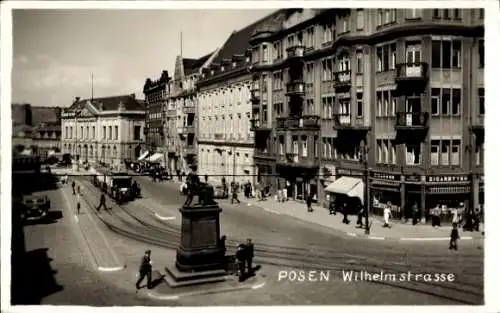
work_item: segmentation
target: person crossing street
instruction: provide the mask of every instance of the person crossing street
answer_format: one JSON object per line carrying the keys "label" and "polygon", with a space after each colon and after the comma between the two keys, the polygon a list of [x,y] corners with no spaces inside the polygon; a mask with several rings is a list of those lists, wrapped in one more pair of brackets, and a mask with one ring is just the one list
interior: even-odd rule
{"label": "person crossing street", "polygon": [[141,263],[139,269],[139,277],[136,283],[136,291],[137,291],[141,288],[140,285],[144,278],[147,277],[147,288],[150,289],[152,288],[152,273],[151,254],[151,250],[147,249],[149,250],[146,250],[144,255],[142,258]]}
{"label": "person crossing street", "polygon": [[100,211],[101,207],[102,207],[105,209],[103,210],[107,210],[106,202],[106,198],[104,193],[101,194],[101,195],[99,204],[97,208],[95,209],[98,211]]}

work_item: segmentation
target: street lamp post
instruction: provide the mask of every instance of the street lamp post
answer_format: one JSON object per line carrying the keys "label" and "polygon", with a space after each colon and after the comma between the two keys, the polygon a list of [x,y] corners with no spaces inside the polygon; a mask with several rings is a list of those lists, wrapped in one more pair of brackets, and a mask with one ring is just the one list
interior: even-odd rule
{"label": "street lamp post", "polygon": [[364,172],[363,176],[364,180],[364,202],[365,224],[365,234],[369,235],[370,233],[369,216],[370,202],[371,202],[369,198],[369,188],[368,183],[369,185],[368,160],[368,148],[364,141],[362,141],[361,145],[361,149],[363,161]]}

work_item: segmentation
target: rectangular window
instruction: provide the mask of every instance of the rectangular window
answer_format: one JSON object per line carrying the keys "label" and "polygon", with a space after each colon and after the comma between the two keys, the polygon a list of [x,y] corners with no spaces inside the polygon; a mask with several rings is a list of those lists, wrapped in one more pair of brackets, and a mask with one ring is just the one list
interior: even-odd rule
{"label": "rectangular window", "polygon": [[452,103],[451,114],[454,115],[460,115],[461,113],[461,89],[452,89]]}
{"label": "rectangular window", "polygon": [[393,70],[394,69],[396,68],[396,64],[397,46],[395,43],[391,43],[393,44],[390,44],[390,51],[391,55],[390,60],[390,64],[389,69]]}
{"label": "rectangular window", "polygon": [[421,18],[421,10],[423,9],[406,9],[406,19],[416,19]]}
{"label": "rectangular window", "polygon": [[452,140],[451,155],[451,164],[454,165],[459,165],[460,163],[460,153],[461,141],[459,140]]}
{"label": "rectangular window", "polygon": [[363,54],[362,50],[358,50],[356,54],[357,62],[357,73],[363,73]]}
{"label": "rectangular window", "polygon": [[450,19],[451,17],[450,13],[450,9],[443,9],[443,18],[446,19]]}
{"label": "rectangular window", "polygon": [[450,144],[450,141],[448,140],[443,140],[441,143],[442,148],[441,149],[441,165],[449,165]]}
{"label": "rectangular window", "polygon": [[384,45],[383,48],[383,66],[382,68],[384,72],[389,70],[389,56],[390,58],[389,49],[389,45]]}
{"label": "rectangular window", "polygon": [[455,68],[461,68],[461,41],[453,41],[452,44],[452,67]]}
{"label": "rectangular window", "polygon": [[377,163],[382,163],[383,161],[383,153],[382,144],[382,140],[378,139],[377,140]]}
{"label": "rectangular window", "polygon": [[441,68],[441,41],[433,40],[432,43],[432,60],[431,58],[432,64],[432,68]]}
{"label": "rectangular window", "polygon": [[391,140],[391,160],[392,164],[397,164],[397,159],[396,146],[396,142],[393,140]]}
{"label": "rectangular window", "polygon": [[453,9],[453,13],[454,13],[453,15],[454,19],[459,20],[461,19],[462,13],[461,15],[462,11],[461,9]]}
{"label": "rectangular window", "polygon": [[382,71],[383,65],[383,59],[382,46],[378,46],[376,50],[377,60],[377,70],[378,72]]}
{"label": "rectangular window", "polygon": [[103,126],[102,129],[103,133],[102,134],[102,139],[104,139],[105,141],[106,137],[106,126]]}
{"label": "rectangular window", "polygon": [[364,28],[364,13],[363,9],[358,9],[356,13],[357,13],[357,21],[356,26],[357,24],[357,30],[363,30]]}
{"label": "rectangular window", "polygon": [[419,144],[415,144],[417,145],[407,145],[406,148],[406,164],[409,165],[419,165],[421,161],[421,148]]}
{"label": "rectangular window", "polygon": [[280,136],[279,139],[279,153],[280,155],[284,155],[285,153],[285,141],[284,136]]}
{"label": "rectangular window", "polygon": [[450,41],[441,41],[441,52],[442,64],[442,68],[446,69],[450,69],[451,67],[451,50],[452,42]]}
{"label": "rectangular window", "polygon": [[314,148],[313,146],[314,152],[314,156],[315,158],[319,157],[319,143],[318,136],[314,136]]}
{"label": "rectangular window", "polygon": [[441,115],[448,115],[450,114],[451,98],[451,90],[449,89],[442,89],[441,108]]}
{"label": "rectangular window", "polygon": [[442,18],[441,17],[440,13],[440,9],[433,9],[433,18],[438,19]]}
{"label": "rectangular window", "polygon": [[140,134],[141,126],[134,126],[134,140],[140,140]]}
{"label": "rectangular window", "polygon": [[484,144],[482,143],[477,143],[475,147],[475,163],[478,167],[479,166],[482,164],[483,164],[484,154]]}
{"label": "rectangular window", "polygon": [[308,151],[307,138],[308,140],[307,136],[301,136],[302,150],[302,157],[306,157],[308,156],[308,152],[307,149]]}
{"label": "rectangular window", "polygon": [[322,155],[324,159],[327,159],[327,138],[323,137],[322,140],[323,140],[322,145]]}
{"label": "rectangular window", "polygon": [[92,139],[95,139],[96,137],[96,130],[95,126],[92,126]]}
{"label": "rectangular window", "polygon": [[112,138],[112,126],[108,126],[108,140],[111,140]]}
{"label": "rectangular window", "polygon": [[358,118],[363,116],[363,93],[358,92],[356,95],[357,99],[357,116]]}
{"label": "rectangular window", "polygon": [[115,130],[114,139],[117,140],[118,140],[118,126],[114,126],[114,132]]}
{"label": "rectangular window", "polygon": [[383,163],[387,164],[390,163],[389,143],[389,141],[387,140],[383,140],[383,150],[384,156]]}
{"label": "rectangular window", "polygon": [[431,165],[437,166],[438,164],[439,166],[439,159],[440,141],[438,140],[432,140],[431,143]]}
{"label": "rectangular window", "polygon": [[382,25],[383,17],[383,10],[381,9],[380,8],[377,12],[377,26],[381,26]]}
{"label": "rectangular window", "polygon": [[68,139],[68,128],[69,127],[65,126],[64,137],[66,139]]}
{"label": "rectangular window", "polygon": [[434,115],[439,115],[440,100],[441,94],[441,89],[437,88],[432,88],[431,94],[432,92],[431,105],[431,114]]}
{"label": "rectangular window", "polygon": [[485,63],[484,46],[484,40],[479,40],[478,44],[479,62],[479,68],[484,68]]}
{"label": "rectangular window", "polygon": [[384,91],[383,94],[383,105],[382,112],[383,116],[388,116],[389,114],[389,91]]}
{"label": "rectangular window", "polygon": [[484,92],[484,88],[479,88],[478,90],[478,94],[479,100],[478,98],[479,106],[479,115],[484,115],[485,113],[485,105]]}
{"label": "rectangular window", "polygon": [[381,117],[382,115],[382,109],[383,99],[383,95],[381,91],[377,91],[376,94],[377,104],[376,102],[377,107],[376,116]]}
{"label": "rectangular window", "polygon": [[397,101],[396,103],[397,98],[395,92],[393,91],[390,92],[391,102],[391,116],[396,116],[396,111]]}
{"label": "rectangular window", "polygon": [[82,140],[84,137],[84,129],[82,125],[80,128],[80,136],[79,136]]}

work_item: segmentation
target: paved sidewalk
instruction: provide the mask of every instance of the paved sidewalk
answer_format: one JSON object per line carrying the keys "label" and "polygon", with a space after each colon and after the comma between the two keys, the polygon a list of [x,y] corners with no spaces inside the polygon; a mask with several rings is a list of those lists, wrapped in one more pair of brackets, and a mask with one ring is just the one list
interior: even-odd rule
{"label": "paved sidewalk", "polygon": [[[256,199],[247,199],[243,198],[241,201],[264,210],[271,213],[290,216],[305,221],[317,224],[343,232],[349,236],[358,237],[368,237],[368,239],[379,240],[421,241],[448,240],[451,230],[451,226],[445,226],[437,228],[427,225],[415,225],[396,223],[391,223],[391,228],[384,228],[382,220],[378,217],[370,217],[371,228],[370,235],[365,235],[365,230],[361,229],[356,226],[357,216],[348,216],[351,222],[349,225],[342,223],[343,215],[339,214],[335,215],[330,215],[327,209],[317,206],[313,206],[314,212],[308,212],[305,204],[293,201],[288,201],[284,203],[279,203],[273,199],[269,198],[263,202]],[[483,238],[481,232],[461,232],[461,240],[468,240]]]}
{"label": "paved sidewalk", "polygon": [[[81,207],[79,216],[76,213],[76,200],[72,194],[70,185],[60,187],[64,201],[66,202],[66,212],[71,214],[73,218],[72,220],[75,225],[77,233],[82,240],[89,254],[92,263],[98,270],[103,272],[118,271],[123,269],[124,265],[100,228],[92,215],[91,210],[83,199],[85,194],[81,196]],[[85,193],[84,187],[82,192]]]}

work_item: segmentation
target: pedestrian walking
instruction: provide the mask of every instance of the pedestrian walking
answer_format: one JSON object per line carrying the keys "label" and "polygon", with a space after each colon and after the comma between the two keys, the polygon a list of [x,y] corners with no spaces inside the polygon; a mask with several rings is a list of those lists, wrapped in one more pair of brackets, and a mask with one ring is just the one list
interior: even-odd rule
{"label": "pedestrian walking", "polygon": [[136,283],[136,290],[137,290],[141,289],[140,284],[145,277],[147,277],[147,288],[150,289],[152,288],[152,273],[151,254],[151,250],[147,249],[149,250],[146,250],[144,255],[142,258],[141,263],[139,269],[139,277]]}
{"label": "pedestrian walking", "polygon": [[449,249],[452,250],[457,250],[457,241],[460,237],[459,238],[458,228],[456,223],[453,223],[453,227],[450,236],[450,242]]}
{"label": "pedestrian walking", "polygon": [[77,194],[81,194],[81,190],[80,185],[77,185]]}
{"label": "pedestrian walking", "polygon": [[412,224],[415,225],[418,223],[418,214],[419,210],[418,205],[415,201],[412,207]]}
{"label": "pedestrian walking", "polygon": [[107,210],[106,202],[106,198],[104,193],[102,193],[100,197],[100,201],[98,207],[95,209],[98,211],[100,211],[101,207],[103,207],[105,211],[106,210]]}
{"label": "pedestrian walking", "polygon": [[243,244],[239,244],[235,255],[238,263],[238,267],[239,279],[240,282],[244,280],[245,270],[245,262],[246,258],[245,254],[246,254],[245,244],[241,243]]}
{"label": "pedestrian walking", "polygon": [[360,229],[361,228],[363,227],[363,221],[362,221],[364,213],[364,207],[361,205],[359,205],[358,210],[357,225],[358,225]]}
{"label": "pedestrian walking", "polygon": [[390,228],[389,221],[389,219],[391,215],[391,211],[389,207],[387,205],[384,209],[384,223],[383,227],[388,228]]}
{"label": "pedestrian walking", "polygon": [[71,184],[73,195],[75,195],[75,188],[76,184],[75,181],[72,181],[72,184]]}
{"label": "pedestrian walking", "polygon": [[311,194],[310,193],[307,197],[306,201],[307,207],[307,211],[309,212],[313,212],[312,205],[313,198]]}
{"label": "pedestrian walking", "polygon": [[251,239],[249,238],[248,237],[246,244],[245,251],[246,249],[246,261],[249,275],[253,275],[253,270],[252,263],[254,255],[254,246]]}
{"label": "pedestrian walking", "polygon": [[235,183],[233,182],[231,185],[232,191],[231,204],[235,203],[233,202],[235,201],[239,204],[240,204],[240,200],[238,199],[237,188]]}
{"label": "pedestrian walking", "polygon": [[346,224],[349,224],[350,222],[348,218],[348,211],[347,204],[345,201],[342,206],[342,212],[344,217],[343,218],[342,222]]}
{"label": "pedestrian walking", "polygon": [[80,215],[81,201],[81,195],[79,191],[76,195],[76,209],[77,215]]}

